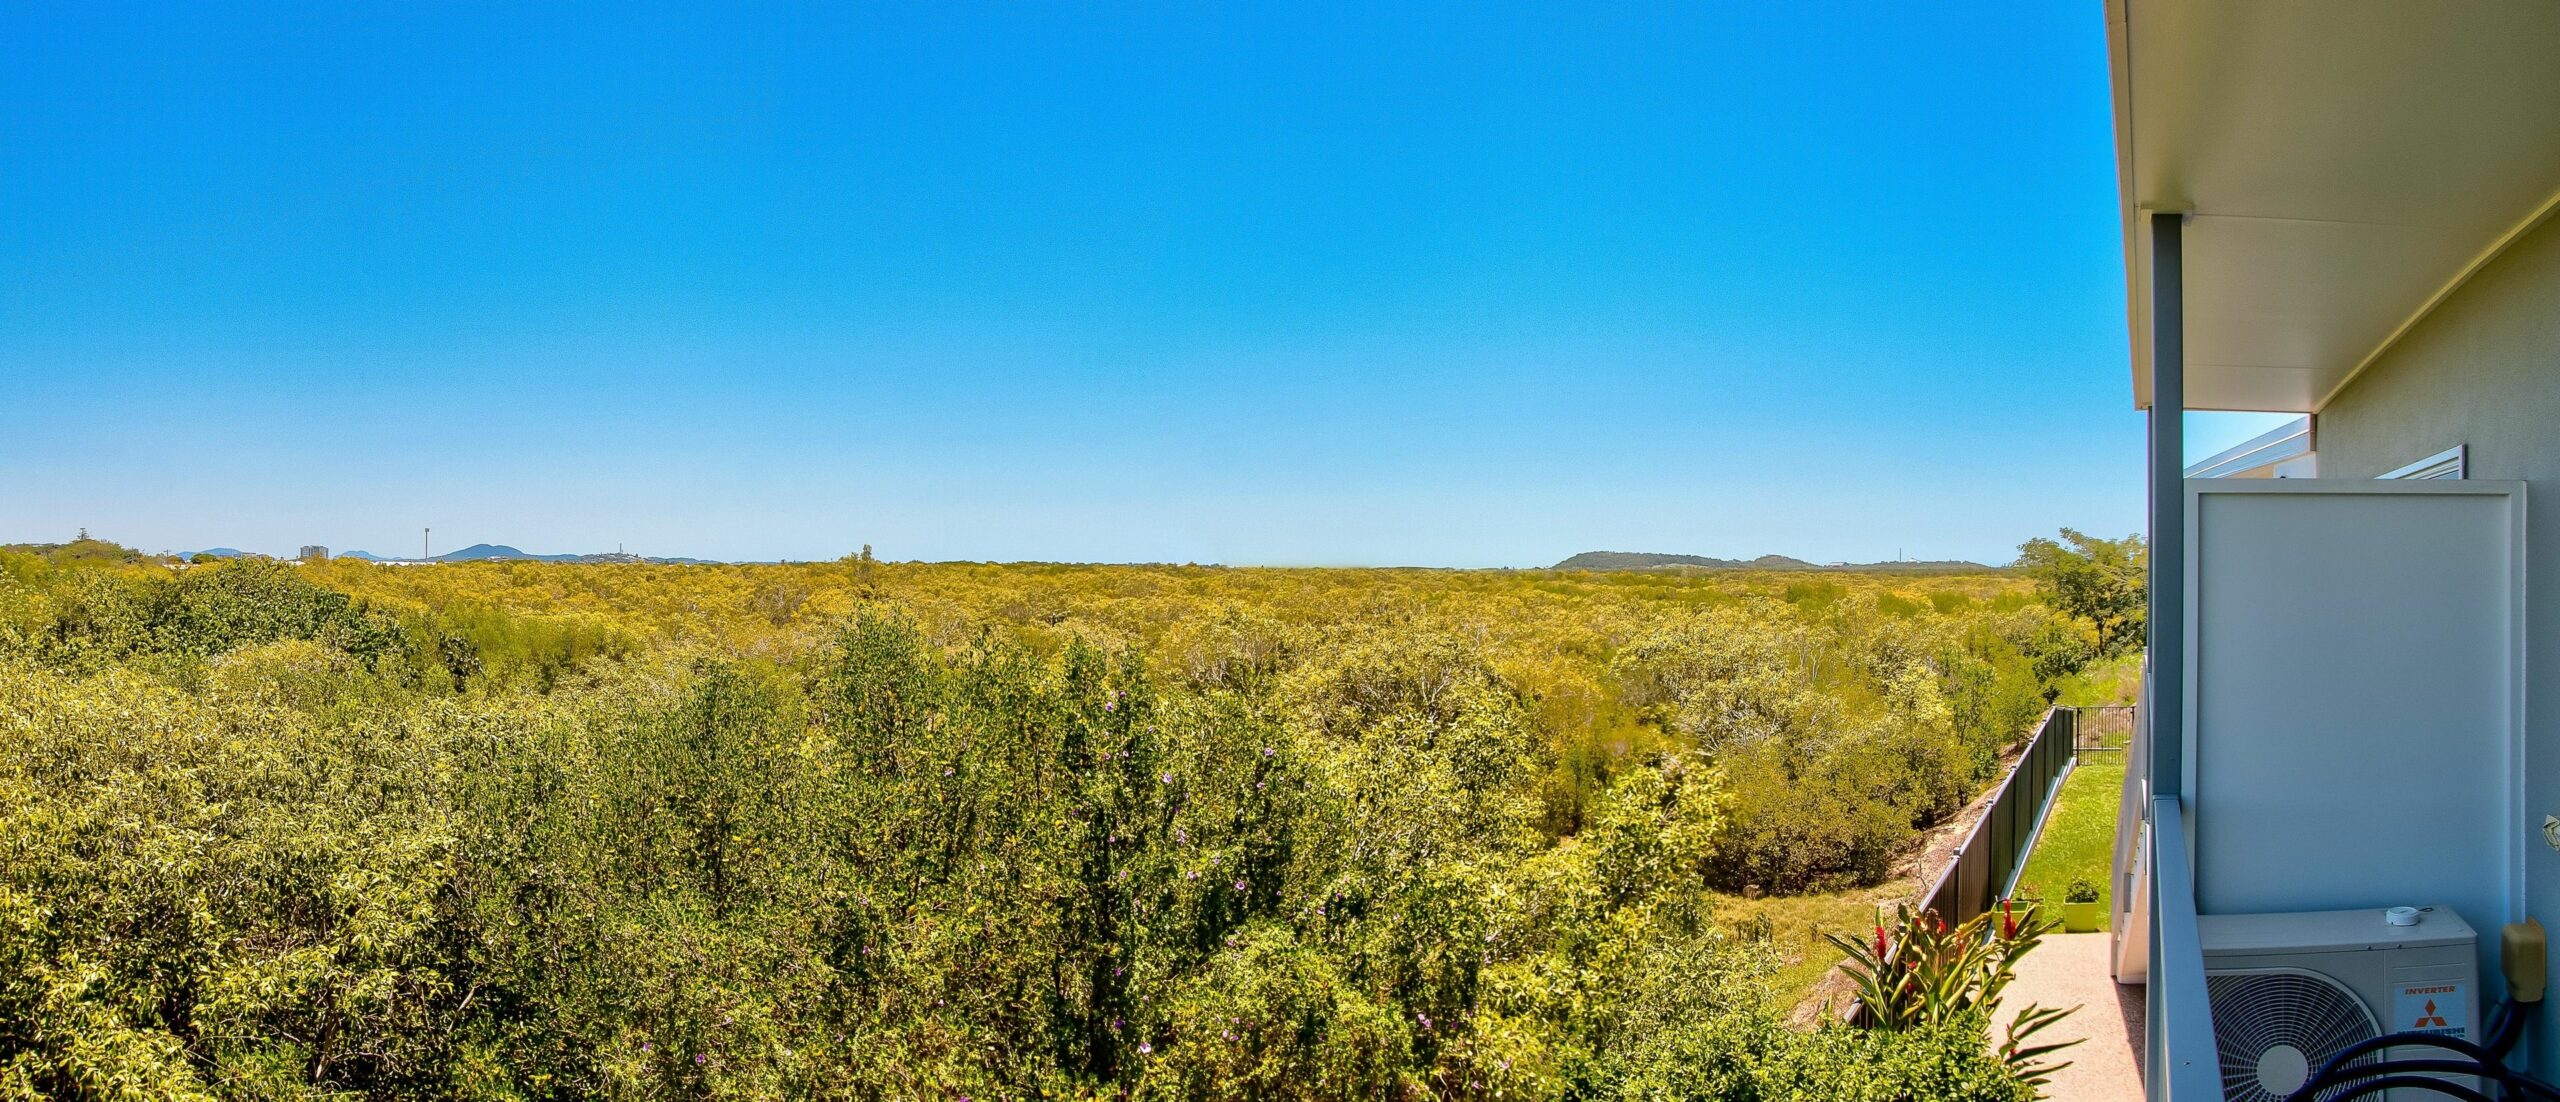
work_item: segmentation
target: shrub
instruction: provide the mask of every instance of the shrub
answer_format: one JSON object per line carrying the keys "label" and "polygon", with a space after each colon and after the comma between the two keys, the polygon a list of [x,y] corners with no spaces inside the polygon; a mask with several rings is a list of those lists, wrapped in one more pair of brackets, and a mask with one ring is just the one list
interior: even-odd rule
{"label": "shrub", "polygon": [[1325,953],[1299,945],[1290,930],[1259,924],[1234,936],[1232,945],[1172,991],[1164,1014],[1135,1058],[1140,1070],[1138,1097],[1174,1100],[1262,1099],[1301,1100],[1392,1097],[1400,1092],[1412,1061],[1416,1031],[1429,1032],[1431,1023],[1400,1015],[1393,1004],[1377,1002],[1343,977]]}
{"label": "shrub", "polygon": [[1810,1033],[1794,1033],[1761,1014],[1707,1019],[1657,1036],[1626,1060],[1604,1096],[1635,1102],[1665,1102],[1690,1099],[1727,1099],[1741,1102],[2027,1102],[2040,1096],[2033,1085],[2021,1081],[1983,1042],[1985,1027],[1978,1015],[1911,1030],[1884,1032],[1830,1025]]}
{"label": "shrub", "polygon": [[[1893,1034],[1789,1033],[1770,1016],[1771,938],[1718,925],[1710,883],[1806,886],[1876,876],[1894,845],[1965,792],[1969,708],[1997,709],[1946,676],[1950,655],[1978,655],[1995,691],[2016,664],[1922,606],[1878,622],[1870,591],[1841,585],[1815,609],[1677,579],[1572,582],[1577,617],[1542,604],[1556,579],[1364,573],[1358,602],[1302,573],[836,564],[806,568],[458,567],[82,564],[0,555],[0,1097],[729,1098],[834,1097],[2015,1097],[1978,1020],[1960,1015]],[[1549,799],[1570,770],[1571,814]]]}
{"label": "shrub", "polygon": [[[1933,912],[1900,907],[1891,929],[1879,922],[1871,942],[1828,933],[1823,936],[1850,957],[1843,967],[1854,983],[1863,1027],[1879,1031],[1970,1029],[1986,1020],[2015,976],[2014,964],[2060,924],[2042,917],[2032,905],[2019,914],[2005,901],[2001,908],[1951,928]],[[1999,1058],[2019,1083],[2038,1086],[2063,1065],[2043,1063],[2045,1057],[2078,1042],[2036,1044],[2033,1036],[2066,1016],[2071,1010],[2030,1005],[2018,1010],[1998,1048]]]}
{"label": "shrub", "polygon": [[1908,785],[1896,776],[1904,765],[1892,760],[1862,760],[1853,755],[1824,755],[1803,761],[1777,748],[1725,756],[1720,770],[1728,780],[1727,828],[1717,836],[1708,868],[1713,884],[1731,891],[1753,886],[1775,892],[1810,891],[1877,882],[1889,871],[1895,850],[1911,835],[1914,813],[1893,801],[1892,793]]}

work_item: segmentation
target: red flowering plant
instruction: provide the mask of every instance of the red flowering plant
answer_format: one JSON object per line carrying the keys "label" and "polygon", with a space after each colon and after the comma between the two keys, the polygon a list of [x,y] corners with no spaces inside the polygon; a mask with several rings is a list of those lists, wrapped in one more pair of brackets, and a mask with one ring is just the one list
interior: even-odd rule
{"label": "red flowering plant", "polygon": [[[1899,907],[1893,923],[1877,922],[1870,941],[1826,933],[1826,938],[1849,956],[1842,968],[1854,981],[1862,1026],[1873,1029],[1898,1030],[1939,1027],[1975,1019],[1986,1025],[2004,990],[2015,979],[2014,963],[2060,924],[2040,915],[2032,902],[2021,909],[2004,900],[2000,908],[1951,927],[1932,910],[1913,911],[1907,904]],[[2065,1063],[2044,1063],[2046,1057],[2079,1041],[2036,1043],[2034,1037],[2074,1010],[2030,1005],[2014,1016],[1997,1050],[2003,1061],[2026,1085],[2040,1085]]]}

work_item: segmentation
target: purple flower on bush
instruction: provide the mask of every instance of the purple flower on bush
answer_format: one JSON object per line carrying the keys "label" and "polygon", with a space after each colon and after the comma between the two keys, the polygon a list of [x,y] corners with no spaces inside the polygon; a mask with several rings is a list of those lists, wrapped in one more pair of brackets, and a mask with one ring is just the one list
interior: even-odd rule
{"label": "purple flower on bush", "polygon": [[693,1059],[695,1064],[699,1066],[706,1063],[706,1056],[702,1054],[696,1053]]}
{"label": "purple flower on bush", "polygon": [[1137,1050],[1143,1055],[1152,1054],[1152,1043],[1142,1042]]}
{"label": "purple flower on bush", "polygon": [[1234,889],[1239,892],[1247,890],[1247,882],[1241,878],[1233,882]]}

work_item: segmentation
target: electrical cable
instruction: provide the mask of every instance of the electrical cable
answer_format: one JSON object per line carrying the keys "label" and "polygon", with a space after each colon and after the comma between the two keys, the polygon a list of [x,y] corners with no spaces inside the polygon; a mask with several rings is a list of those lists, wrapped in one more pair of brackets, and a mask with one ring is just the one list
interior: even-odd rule
{"label": "electrical cable", "polygon": [[[2548,1102],[2560,1102],[2560,1092],[2503,1067],[2458,1060],[2407,1059],[2343,1069],[2308,1080],[2289,1097],[2308,1099],[2321,1097],[2324,1092],[2356,1084],[2359,1080],[2371,1077],[2415,1073],[2438,1073],[2471,1076],[2497,1083],[2510,1097],[2521,1095]],[[2336,1102],[2336,1095],[2326,1101]]]}
{"label": "electrical cable", "polygon": [[2428,1076],[2411,1074],[2387,1076],[2361,1084],[2325,1102],[2343,1102],[2392,1089],[2409,1089],[2431,1091],[2469,1102],[2496,1102],[2488,1095],[2475,1089]]}
{"label": "electrical cable", "polygon": [[2429,1047],[2446,1049],[2481,1063],[2497,1062],[2499,1058],[2485,1047],[2461,1038],[2425,1033],[2395,1033],[2374,1037],[2349,1046],[2335,1054],[2320,1070],[2325,1072],[2366,1055],[2391,1048],[2414,1047]]}
{"label": "electrical cable", "polygon": [[[2461,1099],[2491,1102],[2488,1095],[2476,1089],[2418,1073],[2431,1072],[2473,1076],[2498,1085],[2501,1095],[2511,1099],[2521,1096],[2540,1102],[2560,1102],[2560,1087],[2505,1067],[2504,1059],[2520,1038],[2531,1005],[2501,1001],[2488,1022],[2487,1044],[2477,1044],[2462,1038],[2418,1033],[2387,1034],[2354,1044],[2336,1053],[2287,1097],[2287,1102],[2342,1102],[2398,1087],[2430,1091]],[[2463,1059],[2406,1057],[2351,1067],[2352,1062],[2378,1052],[2403,1048],[2431,1048],[2449,1052]]]}
{"label": "electrical cable", "polygon": [[2492,1020],[2490,1033],[2492,1039],[2486,1048],[2502,1061],[2521,1038],[2526,1012],[2511,1001],[2502,1001],[2499,1010]]}

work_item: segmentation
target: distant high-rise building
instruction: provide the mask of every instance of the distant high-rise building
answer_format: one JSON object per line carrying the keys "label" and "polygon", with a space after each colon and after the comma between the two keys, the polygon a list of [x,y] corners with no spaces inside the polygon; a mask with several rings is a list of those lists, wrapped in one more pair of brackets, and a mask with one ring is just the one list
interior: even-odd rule
{"label": "distant high-rise building", "polygon": [[330,555],[329,549],[324,546],[316,545],[305,545],[300,548],[298,558],[304,561],[320,561],[328,559]]}

